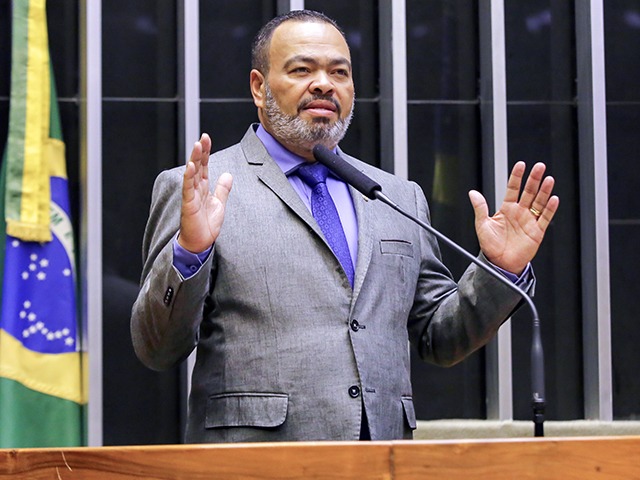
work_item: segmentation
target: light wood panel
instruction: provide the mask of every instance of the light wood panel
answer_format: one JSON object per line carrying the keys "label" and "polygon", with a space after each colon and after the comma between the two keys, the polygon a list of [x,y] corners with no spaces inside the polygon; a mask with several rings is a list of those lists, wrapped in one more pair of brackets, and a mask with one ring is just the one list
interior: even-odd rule
{"label": "light wood panel", "polygon": [[256,444],[195,445],[0,450],[0,479],[41,480],[164,479],[326,479],[407,479],[430,478],[447,480],[468,479],[546,479],[579,480],[640,479],[640,437],[592,437],[588,438],[556,438],[458,441],[336,442],[315,442]]}
{"label": "light wood panel", "polygon": [[451,480],[486,479],[496,480],[531,479],[587,480],[640,479],[640,437],[591,437],[587,438],[562,438],[491,440],[423,442],[395,444],[393,450],[394,479],[430,478]]}
{"label": "light wood panel", "polygon": [[183,479],[187,480],[212,479],[269,479],[332,478],[350,480],[359,480],[364,478],[388,479],[391,443],[372,443],[365,445],[357,443],[304,443],[212,445],[43,449],[0,450],[0,479],[63,480]]}

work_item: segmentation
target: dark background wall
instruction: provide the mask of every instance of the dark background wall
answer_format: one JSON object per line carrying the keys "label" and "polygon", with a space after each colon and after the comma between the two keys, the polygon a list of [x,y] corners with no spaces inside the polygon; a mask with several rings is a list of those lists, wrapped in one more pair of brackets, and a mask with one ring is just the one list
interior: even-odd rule
{"label": "dark background wall", "polygon": [[[182,163],[179,141],[178,21],[176,0],[103,1],[103,126],[104,444],[179,443],[183,382],[182,368],[160,373],[147,370],[134,357],[129,336],[129,312],[136,295],[141,267],[140,245],[148,211],[153,180],[160,171]],[[541,314],[547,362],[548,420],[583,418],[581,311],[577,142],[574,3],[563,0],[529,0],[522,2],[505,2],[507,55],[509,162],[545,160],[556,178],[563,206],[534,264],[539,281],[536,299]],[[421,185],[430,201],[434,224],[473,252],[477,248],[466,191],[483,186],[480,88],[478,2],[471,0],[437,1],[407,0],[407,53],[410,177]],[[636,269],[640,216],[637,199],[640,103],[640,58],[633,47],[640,44],[640,0],[606,0],[605,7],[608,126],[614,392],[614,417],[622,419],[640,416],[640,387],[635,370],[639,337]],[[257,29],[276,13],[276,0],[200,1],[201,129],[211,133],[215,149],[235,143],[257,116],[248,91],[249,45]],[[380,107],[378,46],[378,11],[370,1],[306,0],[306,8],[321,9],[338,20],[348,36],[354,60],[357,98],[355,119],[342,148],[374,165],[380,165]],[[60,102],[74,210],[79,219],[79,8],[77,0],[49,0],[50,43]],[[412,361],[418,418],[485,418],[485,354],[480,351],[455,368],[443,369]],[[515,418],[529,419],[529,316],[525,313],[517,315],[512,325]],[[10,54],[10,1],[0,2],[0,145],[4,146],[8,125]],[[456,277],[464,271],[465,263],[444,249],[442,254]]]}

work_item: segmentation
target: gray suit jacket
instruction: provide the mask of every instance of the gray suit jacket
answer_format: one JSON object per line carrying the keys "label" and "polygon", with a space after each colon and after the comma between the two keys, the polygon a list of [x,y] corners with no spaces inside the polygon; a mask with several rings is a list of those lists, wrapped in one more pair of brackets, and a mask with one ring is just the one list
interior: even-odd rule
{"label": "gray suit jacket", "polygon": [[[172,265],[172,241],[178,231],[183,167],[163,172],[157,177],[143,247],[144,265],[141,290],[132,313],[132,339],[139,358],[152,369],[166,369],[185,359],[197,345],[197,357],[193,375],[186,440],[192,442],[307,440],[356,440],[359,436],[364,407],[373,440],[410,438],[415,422],[410,376],[408,339],[424,359],[442,365],[454,364],[487,342],[520,301],[513,292],[475,266],[470,266],[457,285],[440,260],[437,243],[424,231],[380,202],[370,201],[352,189],[359,229],[358,256],[353,289],[311,214],[250,127],[240,143],[213,155],[209,162],[211,180],[226,170],[234,176],[234,186],[228,201],[223,228],[213,251],[197,274],[185,281]],[[344,158],[380,183],[385,193],[403,208],[428,222],[428,207],[421,188],[343,154]]]}

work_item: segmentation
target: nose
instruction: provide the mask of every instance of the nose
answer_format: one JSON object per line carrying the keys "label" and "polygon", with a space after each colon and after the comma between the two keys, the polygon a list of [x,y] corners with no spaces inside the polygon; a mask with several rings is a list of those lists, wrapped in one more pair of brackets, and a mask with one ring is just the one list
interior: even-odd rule
{"label": "nose", "polygon": [[327,72],[322,71],[318,71],[316,75],[311,83],[309,87],[311,93],[326,95],[333,92],[334,86]]}

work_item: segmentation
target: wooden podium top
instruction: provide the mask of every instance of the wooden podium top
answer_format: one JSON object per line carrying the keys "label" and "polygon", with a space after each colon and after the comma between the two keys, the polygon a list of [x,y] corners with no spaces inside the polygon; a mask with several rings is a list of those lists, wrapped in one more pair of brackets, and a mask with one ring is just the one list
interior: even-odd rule
{"label": "wooden podium top", "polygon": [[640,479],[640,436],[623,437],[553,438],[429,441],[360,442],[318,442],[243,444],[227,444],[29,449],[0,449],[0,479],[50,480],[139,479],[317,479],[324,478],[347,479],[403,479],[426,478],[449,480],[476,478],[491,479]]}

